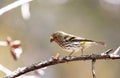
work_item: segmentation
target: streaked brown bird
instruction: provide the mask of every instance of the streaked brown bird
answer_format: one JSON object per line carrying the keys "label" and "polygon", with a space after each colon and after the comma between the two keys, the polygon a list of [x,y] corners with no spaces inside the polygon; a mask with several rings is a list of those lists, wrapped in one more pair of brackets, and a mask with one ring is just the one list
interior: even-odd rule
{"label": "streaked brown bird", "polygon": [[90,39],[83,38],[73,35],[66,33],[62,31],[58,31],[56,32],[52,34],[51,34],[50,38],[50,42],[51,42],[55,41],[62,49],[68,52],[70,52],[69,56],[71,56],[73,53],[78,51],[81,50],[83,56],[83,51],[87,48],[93,45],[97,45],[96,44],[105,46],[105,43],[103,42],[99,42],[92,40],[88,40]]}

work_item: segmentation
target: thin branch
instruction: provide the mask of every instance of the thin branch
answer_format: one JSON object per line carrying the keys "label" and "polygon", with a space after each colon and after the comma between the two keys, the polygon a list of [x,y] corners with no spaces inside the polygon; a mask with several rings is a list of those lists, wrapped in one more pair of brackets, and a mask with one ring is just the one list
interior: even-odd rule
{"label": "thin branch", "polygon": [[92,72],[93,78],[96,78],[95,69],[95,64],[96,60],[94,58],[92,61]]}
{"label": "thin branch", "polygon": [[8,75],[12,73],[12,71],[11,71],[7,68],[4,66],[0,64],[0,71],[1,71]]}
{"label": "thin branch", "polygon": [[31,1],[33,0],[18,0],[14,2],[0,9],[0,15],[4,14],[6,12],[10,11],[10,10],[22,5]]}
{"label": "thin branch", "polygon": [[[15,71],[10,75],[3,77],[6,78],[14,78],[29,72],[31,71],[35,71],[34,70],[46,67],[54,65],[68,62],[77,61],[91,60],[108,60],[112,59],[110,60],[116,59],[120,59],[120,58],[119,54],[118,56],[112,56],[111,58],[110,54],[103,54],[105,55],[98,54],[100,55],[96,54],[92,54],[90,55],[75,56],[70,56],[61,58],[57,57],[59,58],[51,58],[48,60],[33,64],[29,66],[21,68],[20,70],[20,68]],[[94,67],[94,61],[93,62],[93,69]]]}
{"label": "thin branch", "polygon": [[115,55],[117,55],[119,53],[120,47],[120,46],[112,53]]}

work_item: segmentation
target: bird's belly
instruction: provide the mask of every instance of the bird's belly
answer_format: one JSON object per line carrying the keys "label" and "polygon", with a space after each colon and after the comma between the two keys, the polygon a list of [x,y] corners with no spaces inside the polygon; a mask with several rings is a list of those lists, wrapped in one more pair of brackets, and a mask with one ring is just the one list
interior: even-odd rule
{"label": "bird's belly", "polygon": [[77,52],[81,49],[79,48],[73,48],[69,47],[71,48],[67,47],[68,48],[62,50],[65,50],[67,52]]}
{"label": "bird's belly", "polygon": [[73,43],[75,42],[69,44],[68,42],[65,46],[64,44],[64,48],[63,45],[61,46],[63,50],[65,50],[67,52],[76,52],[80,50],[80,44],[78,43]]}

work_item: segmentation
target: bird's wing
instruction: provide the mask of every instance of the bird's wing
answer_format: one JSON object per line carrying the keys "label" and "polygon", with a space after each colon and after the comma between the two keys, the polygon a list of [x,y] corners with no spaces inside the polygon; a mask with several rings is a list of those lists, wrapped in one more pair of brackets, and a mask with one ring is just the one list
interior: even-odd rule
{"label": "bird's wing", "polygon": [[78,42],[82,41],[93,42],[95,42],[93,40],[89,40],[84,38],[72,35],[71,35],[69,39],[67,40],[70,41],[74,41]]}
{"label": "bird's wing", "polygon": [[69,41],[76,42],[85,42],[83,43],[88,42],[94,42],[95,44],[99,44],[105,46],[107,45],[103,42],[96,41],[83,38],[79,37],[75,37],[77,38],[71,38],[71,40]]}
{"label": "bird's wing", "polygon": [[80,37],[69,34],[68,33],[65,37],[64,35],[64,40],[68,42],[72,42],[70,41],[74,42],[78,42],[82,41],[93,42],[93,40],[90,40]]}

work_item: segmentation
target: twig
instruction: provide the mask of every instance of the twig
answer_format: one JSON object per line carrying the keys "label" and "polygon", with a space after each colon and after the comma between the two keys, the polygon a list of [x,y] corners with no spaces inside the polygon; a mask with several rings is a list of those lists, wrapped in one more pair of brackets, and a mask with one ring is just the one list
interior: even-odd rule
{"label": "twig", "polygon": [[116,58],[116,56],[111,57],[109,54],[103,55],[99,54],[101,55],[95,54],[91,54],[93,55],[89,55],[75,56],[70,56],[61,58],[53,59],[55,58],[50,58],[49,60],[37,63],[31,65],[23,68],[22,69],[21,71],[20,69],[15,71],[10,75],[3,77],[6,78],[14,78],[29,72],[34,70],[46,67],[58,64],[63,63],[75,61],[81,61],[88,60],[92,60],[93,61],[92,64],[94,70],[94,66],[95,60],[105,60],[103,59],[107,60],[106,59],[108,60],[112,59],[110,60],[116,59],[120,59],[120,58],[119,54]]}
{"label": "twig", "polygon": [[96,78],[95,71],[95,64],[96,60],[94,58],[92,61],[92,72],[93,78]]}
{"label": "twig", "polygon": [[18,0],[14,2],[0,9],[0,15],[1,15],[10,10],[22,5],[23,4],[24,4],[33,0]]}
{"label": "twig", "polygon": [[115,55],[117,55],[120,49],[120,45],[113,53]]}
{"label": "twig", "polygon": [[100,54],[103,55],[107,55],[111,53],[112,50],[113,52],[113,49],[108,49],[108,50]]}
{"label": "twig", "polygon": [[13,72],[9,70],[9,69],[4,66],[0,64],[0,71],[4,72],[5,74],[9,75]]}

